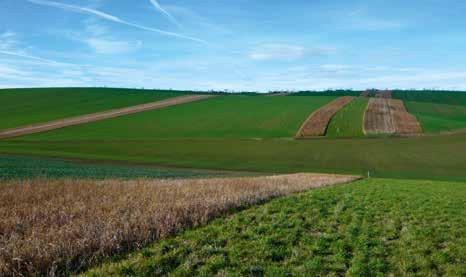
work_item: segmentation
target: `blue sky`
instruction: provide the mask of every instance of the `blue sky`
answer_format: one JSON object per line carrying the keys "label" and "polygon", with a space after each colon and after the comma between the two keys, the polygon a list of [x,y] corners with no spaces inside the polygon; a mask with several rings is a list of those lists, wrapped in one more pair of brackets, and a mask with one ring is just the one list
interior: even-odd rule
{"label": "blue sky", "polygon": [[466,0],[352,1],[342,0],[102,0],[0,0],[0,87],[102,86],[215,90],[227,89],[252,91],[351,88],[355,89],[376,88],[413,88],[466,89]]}

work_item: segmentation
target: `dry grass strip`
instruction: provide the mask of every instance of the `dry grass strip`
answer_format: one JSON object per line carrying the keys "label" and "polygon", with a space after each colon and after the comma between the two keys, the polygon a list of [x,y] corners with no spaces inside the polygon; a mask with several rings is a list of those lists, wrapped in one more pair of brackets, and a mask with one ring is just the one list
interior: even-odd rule
{"label": "dry grass strip", "polygon": [[324,136],[326,132],[328,125],[330,121],[337,112],[354,99],[354,97],[347,96],[343,96],[335,100],[319,109],[311,114],[301,127],[295,137],[298,138],[302,138],[320,136]]}
{"label": "dry grass strip", "polygon": [[389,103],[389,99],[383,98],[370,98],[368,106],[364,116],[364,132],[367,134],[392,134],[396,132],[395,126],[393,120]]}
{"label": "dry grass strip", "polygon": [[29,181],[10,181],[0,184],[0,276],[15,275],[61,275],[81,270],[100,261],[105,257],[140,247],[160,238],[165,237],[183,229],[203,224],[215,217],[235,209],[262,202],[271,198],[324,186],[349,182],[359,178],[355,176],[316,174],[294,174],[268,177],[242,177],[227,179],[161,180],[149,180],[145,179],[129,181],[113,180],[98,181],[86,180],[54,180],[40,179]]}
{"label": "dry grass strip", "polygon": [[5,130],[0,133],[0,139],[11,138],[36,133],[48,131],[65,127],[87,123],[127,115],[151,110],[158,109],[181,104],[188,103],[214,97],[214,95],[189,95],[183,96],[175,97],[155,102],[148,103],[124,108],[95,113],[76,117],[63,119],[27,126]]}
{"label": "dry grass strip", "polygon": [[403,101],[395,99],[390,99],[389,102],[391,113],[395,127],[396,133],[399,134],[417,134],[422,133],[422,128],[416,117],[409,113],[406,108]]}

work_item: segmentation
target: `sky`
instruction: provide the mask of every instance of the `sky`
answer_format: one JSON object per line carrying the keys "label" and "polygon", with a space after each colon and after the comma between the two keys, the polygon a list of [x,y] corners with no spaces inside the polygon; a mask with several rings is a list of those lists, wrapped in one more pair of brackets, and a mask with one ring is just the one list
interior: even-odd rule
{"label": "sky", "polygon": [[462,0],[351,0],[83,0],[0,0],[0,88],[27,87],[80,87],[97,86],[139,88],[249,91],[398,88],[466,90],[466,1]]}

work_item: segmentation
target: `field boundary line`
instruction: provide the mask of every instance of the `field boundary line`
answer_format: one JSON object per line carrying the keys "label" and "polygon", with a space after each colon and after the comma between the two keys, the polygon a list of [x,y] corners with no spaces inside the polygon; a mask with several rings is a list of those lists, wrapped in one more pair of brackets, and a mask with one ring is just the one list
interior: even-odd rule
{"label": "field boundary line", "polygon": [[[303,122],[295,136],[295,139],[301,139],[305,138],[314,137],[324,136],[327,130],[329,124],[332,119],[340,110],[353,101],[355,97],[348,96],[344,96],[338,98],[316,110],[310,114],[304,122]],[[310,132],[312,134],[307,134],[306,129],[311,129]],[[318,117],[324,117],[320,121]],[[318,122],[311,122],[314,120],[318,120]],[[312,128],[317,128],[313,130]]]}
{"label": "field boundary line", "polygon": [[123,108],[110,110],[84,115],[41,123],[4,130],[0,132],[0,139],[6,139],[37,133],[44,132],[56,129],[73,126],[97,121],[148,111],[193,102],[214,97],[216,95],[189,95],[183,96],[174,97],[154,102],[147,103]]}

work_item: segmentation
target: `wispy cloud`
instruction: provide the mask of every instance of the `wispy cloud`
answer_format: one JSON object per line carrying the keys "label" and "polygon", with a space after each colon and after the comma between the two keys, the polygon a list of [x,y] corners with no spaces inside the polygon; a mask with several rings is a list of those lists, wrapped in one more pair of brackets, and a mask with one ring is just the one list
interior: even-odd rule
{"label": "wispy cloud", "polygon": [[350,11],[349,13],[342,15],[337,16],[341,22],[341,26],[345,29],[367,31],[378,31],[385,30],[398,29],[403,27],[402,23],[393,19],[387,19],[371,15],[366,9],[360,8]]}
{"label": "wispy cloud", "polygon": [[0,34],[0,55],[12,56],[17,58],[28,59],[43,62],[41,63],[56,64],[60,63],[49,59],[46,59],[29,54],[19,48],[19,41],[18,37],[16,33],[9,31],[5,32]]}
{"label": "wispy cloud", "polygon": [[280,44],[264,44],[258,46],[251,51],[250,51],[248,55],[250,59],[261,61],[268,61],[272,60],[279,61],[293,61],[302,59],[307,56],[326,55],[336,50],[329,48],[308,48],[301,46],[296,45]]}
{"label": "wispy cloud", "polygon": [[176,25],[180,28],[182,28],[181,24],[180,24],[176,18],[160,5],[160,3],[156,0],[150,0],[150,2],[155,8],[157,10],[170,20],[170,21]]}
{"label": "wispy cloud", "polygon": [[132,27],[142,30],[158,33],[163,35],[168,36],[189,40],[201,43],[207,43],[206,41],[194,37],[188,36],[182,34],[171,32],[166,31],[155,28],[148,27],[123,20],[118,17],[98,10],[85,7],[78,6],[65,4],[46,0],[28,0],[29,2],[34,4],[53,7],[69,11],[93,15],[109,21]]}
{"label": "wispy cloud", "polygon": [[92,48],[96,53],[101,54],[119,54],[134,51],[138,49],[142,46],[142,41],[137,41],[133,43],[124,41],[120,41],[93,37],[94,38],[89,38],[81,40]]}
{"label": "wispy cloud", "polygon": [[59,62],[34,56],[26,54],[20,52],[8,51],[4,50],[0,50],[0,54],[12,56],[22,58],[30,59],[39,61],[47,63],[58,64]]}

